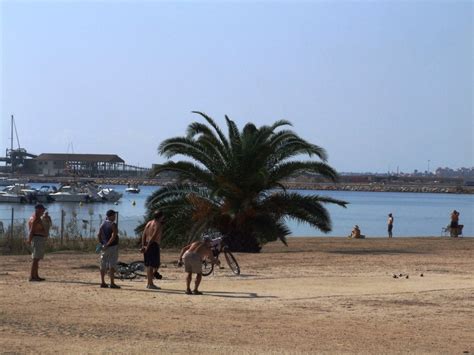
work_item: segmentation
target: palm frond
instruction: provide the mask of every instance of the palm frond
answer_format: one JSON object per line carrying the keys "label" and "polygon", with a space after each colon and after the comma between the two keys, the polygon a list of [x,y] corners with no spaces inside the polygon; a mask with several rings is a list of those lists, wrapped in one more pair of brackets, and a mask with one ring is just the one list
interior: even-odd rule
{"label": "palm frond", "polygon": [[218,135],[222,143],[228,151],[231,148],[227,139],[216,123],[215,123],[213,119],[207,115],[199,111],[192,111],[192,113],[195,113],[202,116],[214,129]]}
{"label": "palm frond", "polygon": [[159,165],[155,165],[152,171],[155,176],[162,172],[169,171],[175,172],[179,174],[180,180],[189,180],[199,184],[203,184],[209,186],[215,185],[214,175],[200,166],[191,162],[183,161],[175,162],[170,161]]}
{"label": "palm frond", "polygon": [[270,183],[279,182],[292,176],[298,175],[303,172],[310,172],[315,173],[322,177],[333,181],[337,181],[338,177],[338,173],[331,167],[327,164],[319,162],[311,162],[291,161],[277,165],[270,169]]}
{"label": "palm frond", "polygon": [[194,139],[200,144],[207,147],[210,151],[214,151],[214,153],[221,161],[225,162],[228,158],[229,151],[226,148],[222,142],[207,125],[197,122],[193,122],[188,126],[187,131],[187,138],[191,140]]}
{"label": "palm frond", "polygon": [[240,133],[235,122],[230,119],[227,115],[225,115],[225,119],[227,124],[228,130],[229,139],[233,154],[240,154],[242,144],[241,139]]}
{"label": "palm frond", "polygon": [[169,158],[170,158],[176,155],[180,155],[187,156],[199,162],[204,165],[207,169],[213,172],[216,172],[215,160],[213,155],[206,148],[199,144],[195,141],[184,137],[174,137],[166,140],[162,142],[159,148],[159,153]]}
{"label": "palm frond", "polygon": [[[146,200],[147,212],[143,220],[150,219],[155,208],[163,211],[166,221],[163,237],[164,243],[182,244],[200,237],[204,230],[211,229],[229,236],[233,250],[258,251],[267,241],[280,240],[286,244],[290,231],[285,222],[290,219],[306,223],[325,232],[331,231],[331,218],[324,205],[332,203],[346,208],[347,202],[323,196],[304,196],[296,192],[287,191],[281,183],[290,177],[307,171],[334,181],[338,176],[336,171],[326,163],[328,155],[323,148],[307,142],[285,126],[292,126],[289,121],[279,120],[270,125],[257,126],[248,122],[240,132],[234,121],[226,115],[227,137],[210,116],[198,111],[192,111],[205,119],[206,123],[193,122],[188,126],[186,136],[167,139],[160,144],[158,152],[169,159],[179,154],[192,161],[169,161],[154,168],[153,173],[172,171],[178,174],[179,182],[160,188]],[[309,160],[305,161],[293,159],[302,155],[318,158],[322,161]]]}

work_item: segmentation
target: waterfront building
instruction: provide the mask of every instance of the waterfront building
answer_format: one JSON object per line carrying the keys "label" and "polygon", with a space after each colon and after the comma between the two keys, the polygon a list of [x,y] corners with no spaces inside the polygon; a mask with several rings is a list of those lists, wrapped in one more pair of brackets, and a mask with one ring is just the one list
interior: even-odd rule
{"label": "waterfront building", "polygon": [[94,177],[118,176],[123,175],[141,175],[147,172],[149,169],[129,165],[125,164],[125,161],[117,155],[113,154],[85,154],[43,153],[28,161],[28,166],[25,166],[25,170],[34,174],[40,174],[46,176],[61,176],[68,175]]}

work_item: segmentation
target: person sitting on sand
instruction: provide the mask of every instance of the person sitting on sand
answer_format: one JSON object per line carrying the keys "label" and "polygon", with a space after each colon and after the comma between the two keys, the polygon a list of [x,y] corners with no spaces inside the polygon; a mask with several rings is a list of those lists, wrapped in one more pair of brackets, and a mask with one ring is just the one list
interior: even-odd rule
{"label": "person sitting on sand", "polygon": [[[212,260],[215,260],[212,250],[211,245],[212,238],[209,236],[204,236],[202,241],[196,241],[184,247],[180,253],[178,265],[182,265],[184,259],[185,272],[187,273],[186,284],[186,289],[185,293],[188,294],[200,295],[203,293],[198,290],[202,277],[202,261],[206,256]],[[194,291],[191,291],[190,286],[192,279],[192,275],[194,272],[196,275]]]}
{"label": "person sitting on sand", "polygon": [[358,239],[362,239],[365,238],[365,235],[361,235],[361,233],[360,229],[358,225],[355,225],[352,231],[350,236],[348,238]]}

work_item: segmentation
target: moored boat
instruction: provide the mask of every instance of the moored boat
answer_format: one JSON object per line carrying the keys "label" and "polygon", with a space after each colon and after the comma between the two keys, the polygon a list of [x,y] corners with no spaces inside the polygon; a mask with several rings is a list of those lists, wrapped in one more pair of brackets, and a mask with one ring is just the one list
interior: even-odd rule
{"label": "moored boat", "polygon": [[32,188],[27,184],[18,183],[5,187],[2,191],[2,199],[0,199],[0,202],[29,202],[31,203],[36,202],[36,190]]}
{"label": "moored boat", "polygon": [[70,185],[66,185],[61,187],[60,187],[58,191],[54,193],[50,193],[49,197],[50,196],[57,202],[90,202],[91,198],[90,194],[74,187]]}
{"label": "moored boat", "polygon": [[27,201],[26,197],[23,195],[12,193],[11,193],[4,191],[0,191],[0,203],[4,202],[9,203],[26,203]]}
{"label": "moored boat", "polygon": [[97,196],[99,196],[103,201],[110,202],[115,202],[119,201],[123,194],[118,192],[111,188],[102,188],[97,192]]}
{"label": "moored boat", "polygon": [[140,187],[139,189],[138,184],[127,184],[127,189],[126,187],[125,192],[129,193],[133,193],[138,194],[140,191]]}

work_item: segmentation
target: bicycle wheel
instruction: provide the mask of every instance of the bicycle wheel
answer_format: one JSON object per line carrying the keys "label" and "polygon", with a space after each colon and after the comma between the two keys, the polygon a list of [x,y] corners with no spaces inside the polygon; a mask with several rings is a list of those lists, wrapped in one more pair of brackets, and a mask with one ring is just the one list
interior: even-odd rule
{"label": "bicycle wheel", "polygon": [[214,264],[207,258],[205,258],[202,262],[202,274],[203,276],[207,276],[211,274],[213,272]]}
{"label": "bicycle wheel", "polygon": [[134,272],[136,275],[146,277],[147,275],[146,267],[145,266],[143,261],[135,261],[130,263],[129,267],[133,273]]}
{"label": "bicycle wheel", "polygon": [[118,278],[122,280],[125,279],[134,279],[136,276],[136,274],[131,270],[127,264],[122,263],[118,263],[117,266],[117,267],[114,273],[115,278]]}
{"label": "bicycle wheel", "polygon": [[235,258],[231,252],[227,250],[224,250],[224,254],[227,262],[229,266],[234,274],[239,275],[240,273],[240,268]]}

